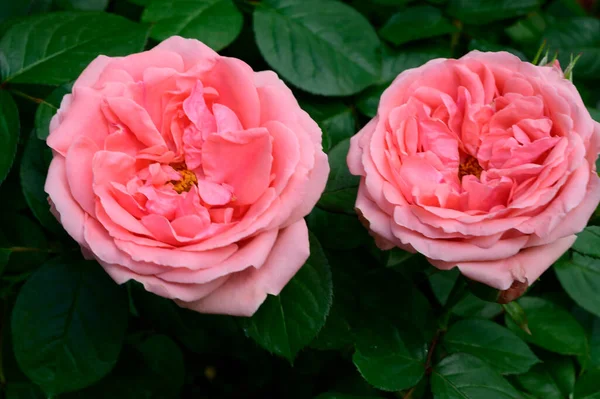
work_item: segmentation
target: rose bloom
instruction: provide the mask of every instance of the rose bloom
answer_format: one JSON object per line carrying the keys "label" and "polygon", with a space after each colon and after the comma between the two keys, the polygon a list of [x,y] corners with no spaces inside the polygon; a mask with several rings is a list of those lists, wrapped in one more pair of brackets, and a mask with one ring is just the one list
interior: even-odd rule
{"label": "rose bloom", "polygon": [[270,294],[277,295],[309,257],[308,231],[303,217],[313,208],[324,188],[330,170],[321,146],[321,131],[317,125],[299,106],[292,93],[273,71],[255,72],[241,60],[220,56],[199,41],[173,37],[149,51],[120,58],[98,57],[85,70],[74,84],[72,94],[65,97],[56,116],[52,119],[47,142],[54,152],[45,187],[55,212],[66,230],[81,246],[86,254],[94,257],[117,283],[136,280],[153,293],[174,300],[181,306],[201,312],[250,316]]}
{"label": "rose bloom", "polygon": [[598,204],[600,197],[600,186],[595,164],[599,149],[600,125],[592,120],[573,84],[564,77],[559,66],[537,67],[505,52],[486,53],[474,51],[457,60],[437,59],[401,73],[382,95],[377,116],[352,138],[347,160],[352,173],[362,176],[355,208],[382,248],[388,249],[394,246],[424,254],[433,265],[441,269],[459,268],[465,276],[501,290],[530,285],[571,246]]}

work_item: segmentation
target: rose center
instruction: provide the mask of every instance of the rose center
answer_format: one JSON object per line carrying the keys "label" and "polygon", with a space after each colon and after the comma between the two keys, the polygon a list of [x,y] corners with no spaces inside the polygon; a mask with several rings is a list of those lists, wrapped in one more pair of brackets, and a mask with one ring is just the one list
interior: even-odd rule
{"label": "rose center", "polygon": [[188,170],[185,164],[177,164],[171,165],[181,176],[181,180],[174,180],[170,182],[173,184],[173,189],[180,195],[183,191],[188,192],[192,186],[197,184],[198,182],[196,175],[192,171]]}
{"label": "rose center", "polygon": [[473,175],[479,179],[483,170],[483,169],[480,165],[475,157],[468,155],[464,161],[460,163],[458,175],[460,180],[467,175]]}

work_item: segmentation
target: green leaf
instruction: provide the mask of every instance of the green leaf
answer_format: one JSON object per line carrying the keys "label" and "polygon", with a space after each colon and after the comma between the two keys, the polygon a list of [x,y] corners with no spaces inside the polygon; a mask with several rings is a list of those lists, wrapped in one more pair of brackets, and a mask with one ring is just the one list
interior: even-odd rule
{"label": "green leaf", "polygon": [[45,399],[43,392],[35,385],[31,383],[27,382],[10,382],[6,387],[6,399]]}
{"label": "green leaf", "polygon": [[581,232],[577,235],[578,237],[574,244],[573,243],[572,249],[584,255],[591,256],[591,257],[600,258],[600,226],[588,226]]}
{"label": "green leaf", "polygon": [[151,323],[153,328],[176,338],[189,350],[199,354],[233,352],[239,347],[237,333],[240,332],[239,339],[245,340],[234,319],[230,316],[201,314],[178,306],[171,300],[157,296],[145,290],[141,284],[130,282],[134,305],[143,319]]}
{"label": "green leaf", "polygon": [[585,311],[580,308],[579,309],[575,308],[579,315],[584,315],[584,319],[578,318],[586,330],[588,338],[590,349],[589,354],[589,358],[591,367],[600,368],[600,318],[589,313]]}
{"label": "green leaf", "polygon": [[146,364],[153,373],[157,381],[156,385],[164,393],[164,397],[178,397],[181,389],[184,383],[185,371],[184,360],[183,355],[177,344],[173,342],[170,338],[164,335],[154,335],[137,344],[136,348],[143,356]]}
{"label": "green leaf", "polygon": [[575,56],[581,53],[581,57],[578,61],[575,70],[576,77],[589,78],[596,78],[600,72],[600,19],[589,17],[580,17],[578,18],[566,18],[556,19],[551,25],[550,23],[548,29],[544,34],[548,47],[552,52],[558,51],[560,64],[567,66],[571,55]]}
{"label": "green leaf", "polygon": [[153,24],[151,37],[159,41],[164,40],[174,35],[197,39],[217,51],[222,49],[234,41],[241,31],[243,23],[243,17],[231,0],[152,0],[142,15],[142,21]]}
{"label": "green leaf", "polygon": [[388,5],[395,5],[400,6],[405,5],[411,1],[413,0],[368,0],[370,1],[377,4]]}
{"label": "green leaf", "polygon": [[350,216],[345,214],[327,212],[319,208],[314,208],[312,212],[307,216],[306,220],[309,228],[317,237],[324,248],[331,249],[345,250],[354,249],[368,242],[370,237],[367,231],[355,215]]}
{"label": "green leaf", "polygon": [[119,56],[141,51],[144,47],[149,28],[118,16],[105,13],[87,12],[56,12],[28,18],[11,26],[0,41],[0,52],[6,56],[6,63],[1,70],[2,82],[58,85],[75,80],[84,68],[98,55]]}
{"label": "green leaf", "polygon": [[373,28],[363,16],[351,7],[336,1],[306,0],[264,0],[259,3],[254,13],[254,28],[258,46],[265,60],[286,79],[299,88],[314,94],[329,95],[349,95],[359,92],[379,79],[381,71],[381,63],[379,53],[380,42]]}
{"label": "green leaf", "polygon": [[[328,151],[342,141],[351,137],[356,133],[356,119],[351,108],[339,101],[326,101],[314,99],[310,101],[300,101],[301,106],[318,124],[323,132],[324,140],[324,149]],[[326,140],[328,145],[325,145]]]}
{"label": "green leaf", "polygon": [[517,374],[524,373],[539,361],[523,340],[509,330],[491,321],[480,319],[467,319],[456,322],[452,325],[444,337],[444,346],[451,353],[464,352],[475,356],[489,363],[489,365],[501,374]]}
{"label": "green leaf", "polygon": [[515,42],[523,46],[535,47],[547,26],[547,23],[544,17],[538,13],[534,13],[526,18],[518,21],[505,29],[506,34]]}
{"label": "green leaf", "polygon": [[558,399],[569,398],[574,389],[575,381],[575,368],[572,359],[567,357],[552,357],[544,360],[544,363],[533,366],[530,371],[517,377],[518,382],[530,393],[544,399]]}
{"label": "green leaf", "polygon": [[425,366],[428,346],[434,336],[435,324],[431,308],[427,300],[412,284],[408,282],[398,273],[384,269],[380,273],[362,277],[360,297],[360,309],[357,309],[355,317],[360,320],[355,322],[356,327],[354,331],[356,350],[353,357],[353,362],[366,380],[374,386],[382,390],[393,391],[407,389],[417,384],[425,374]]}
{"label": "green leaf", "polygon": [[67,94],[71,92],[71,84],[67,84],[58,87],[42,102],[41,102],[36,111],[34,121],[36,136],[42,140],[46,140],[49,134],[49,128],[51,119],[57,112],[63,98]]}
{"label": "green leaf", "polygon": [[440,58],[446,58],[451,56],[451,52],[449,48],[437,45],[413,45],[413,46],[397,49],[393,49],[389,47],[383,47],[383,54],[382,82],[390,82],[398,76],[402,72],[409,69],[418,67],[433,59]]}
{"label": "green leaf", "polygon": [[444,270],[436,270],[429,278],[429,282],[431,286],[433,292],[436,298],[440,303],[441,305],[445,305],[452,290],[460,274],[459,268],[455,268],[446,271]]}
{"label": "green leaf", "polygon": [[291,362],[302,348],[312,341],[324,324],[330,309],[332,301],[332,285],[331,274],[327,260],[319,243],[315,236],[310,234],[310,256],[306,263],[285,287],[278,296],[269,296],[254,315],[250,318],[242,318],[240,321],[247,335],[254,339],[260,346],[275,354],[285,357]]}
{"label": "green leaf", "polygon": [[499,399],[520,399],[524,397],[499,374],[485,362],[471,355],[462,353],[458,353],[447,357],[434,367],[431,377],[431,388],[435,399],[463,399],[467,398],[478,399],[486,399],[490,398]]}
{"label": "green leaf", "polygon": [[0,23],[12,17],[19,17],[34,13],[47,11],[51,7],[52,0],[21,0],[17,1],[4,1],[0,2]]}
{"label": "green leaf", "polygon": [[357,99],[356,106],[359,111],[365,115],[369,117],[374,117],[376,116],[380,99],[381,96],[385,90],[390,85],[386,84],[379,84],[368,88],[359,95]]}
{"label": "green leaf", "polygon": [[357,321],[355,316],[358,305],[358,298],[356,294],[361,288],[360,281],[363,274],[375,261],[361,249],[350,251],[326,251],[332,274],[333,288],[333,301],[330,313],[323,328],[319,332],[316,338],[311,343],[311,347],[323,350],[340,350],[353,343],[352,326]]}
{"label": "green leaf", "polygon": [[547,2],[549,3],[545,10],[547,14],[559,18],[579,16],[586,16],[587,13],[583,6],[585,3],[578,0],[554,0]]}
{"label": "green leaf", "polygon": [[330,172],[327,184],[323,193],[318,203],[318,206],[331,211],[336,211],[343,212],[355,215],[354,208],[360,177],[352,175],[349,171],[346,160],[350,145],[350,140],[346,139],[337,144],[328,154],[328,158],[330,166]]}
{"label": "green leaf", "polygon": [[523,308],[515,301],[513,301],[508,303],[502,304],[502,308],[503,308],[507,316],[511,318],[521,330],[528,334],[532,334],[528,326],[527,316]]}
{"label": "green leaf", "polygon": [[70,10],[91,11],[101,11],[105,10],[108,6],[110,0],[56,0],[56,4],[62,9],[72,11]]}
{"label": "green leaf", "polygon": [[29,207],[34,215],[42,225],[50,231],[56,234],[62,233],[62,228],[55,218],[50,212],[50,205],[48,201],[48,196],[44,190],[44,186],[49,165],[52,158],[52,153],[49,147],[46,146],[45,142],[32,135],[27,142],[21,161],[20,171],[20,178],[23,194]]}
{"label": "green leaf", "polygon": [[185,377],[185,368],[183,355],[178,345],[165,335],[152,335],[143,340],[124,347],[118,363],[109,375],[94,385],[83,390],[60,396],[61,399],[82,399],[133,398],[156,399],[175,398],[179,397]]}
{"label": "green leaf", "polygon": [[[572,252],[564,255],[553,267],[562,286],[572,299],[583,308],[600,317],[600,299],[597,294],[600,289],[600,259],[582,255],[576,252]],[[598,251],[595,248],[594,252]]]}
{"label": "green leaf", "polygon": [[455,32],[459,29],[452,24],[450,20],[443,16],[441,10],[435,7],[426,5],[407,8],[393,15],[379,31],[380,36],[384,39],[396,45],[399,45],[411,41],[426,38],[444,35]]}
{"label": "green leaf", "polygon": [[12,335],[16,357],[20,367],[31,380],[40,386],[50,396],[86,387],[101,379],[113,368],[117,360],[127,326],[127,300],[124,291],[117,286],[96,262],[69,262],[59,259],[48,263],[32,275],[22,288],[17,299],[12,317]]}
{"label": "green leaf", "polygon": [[0,277],[4,271],[5,268],[8,263],[10,256],[12,252],[10,249],[4,248],[0,248]]}
{"label": "green leaf", "polygon": [[524,333],[510,317],[505,316],[505,323],[512,331],[526,341],[555,353],[570,355],[577,355],[584,354],[587,350],[588,344],[584,329],[569,312],[550,301],[545,299],[534,297],[526,297],[518,300],[526,314],[531,335]]}
{"label": "green leaf", "polygon": [[600,109],[588,108],[590,115],[596,122],[600,122]]}
{"label": "green leaf", "polygon": [[502,313],[502,307],[500,304],[482,300],[469,292],[469,293],[452,308],[452,313],[465,318],[475,318],[490,319],[495,317]]}
{"label": "green leaf", "polygon": [[361,396],[345,394],[332,392],[327,392],[329,393],[323,393],[314,398],[317,399],[377,399],[382,397],[368,396]]}
{"label": "green leaf", "polygon": [[452,16],[467,24],[482,25],[495,21],[512,18],[525,15],[537,8],[540,4],[540,0],[480,0],[474,3],[470,0],[450,0],[447,9],[448,13]]}
{"label": "green leaf", "polygon": [[4,90],[0,90],[0,185],[4,181],[10,170],[15,157],[19,138],[20,123],[19,122],[19,113],[16,105],[10,94]]}
{"label": "green leaf", "polygon": [[600,384],[597,382],[600,381],[600,369],[594,369],[584,374],[576,383],[575,388],[574,399],[600,399]]}
{"label": "green leaf", "polygon": [[46,261],[49,255],[49,248],[48,241],[41,227],[30,218],[16,213],[9,214],[0,214],[0,246],[4,251],[4,256],[9,258],[5,270],[6,273],[17,274],[29,272],[38,268],[42,263]]}

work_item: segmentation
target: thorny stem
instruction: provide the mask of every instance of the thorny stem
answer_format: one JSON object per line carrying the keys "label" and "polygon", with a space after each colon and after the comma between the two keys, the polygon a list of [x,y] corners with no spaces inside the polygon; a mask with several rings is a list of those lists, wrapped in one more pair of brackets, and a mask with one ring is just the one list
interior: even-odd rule
{"label": "thorny stem", "polygon": [[0,300],[1,305],[0,306],[0,387],[3,387],[6,383],[6,381],[2,365],[3,365],[3,353],[2,349],[3,347],[3,343],[2,339],[3,337],[3,333],[4,323],[3,323],[6,311],[6,303],[4,300]]}
{"label": "thorny stem", "polygon": [[416,388],[416,386],[414,386],[402,396],[402,399],[411,399],[412,397],[412,395]]}
{"label": "thorny stem", "polygon": [[13,252],[36,252],[55,253],[59,253],[63,252],[57,249],[49,248],[43,248],[23,247],[10,247],[5,249],[10,251]]}
{"label": "thorny stem", "polygon": [[38,104],[44,103],[46,102],[42,99],[31,96],[23,92],[17,90],[11,89],[10,92],[18,96],[29,100]]}
{"label": "thorny stem", "polygon": [[441,329],[436,332],[436,333],[432,340],[427,356],[425,366],[425,371],[426,375],[430,375],[432,371],[432,363],[433,355],[440,339],[445,332],[445,330],[441,330]]}

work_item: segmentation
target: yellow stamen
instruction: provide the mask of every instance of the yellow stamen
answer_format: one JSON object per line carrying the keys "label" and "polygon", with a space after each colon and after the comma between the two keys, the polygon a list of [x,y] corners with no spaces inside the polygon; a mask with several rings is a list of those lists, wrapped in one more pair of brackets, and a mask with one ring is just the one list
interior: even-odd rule
{"label": "yellow stamen", "polygon": [[483,169],[480,165],[475,157],[468,155],[464,161],[459,166],[459,178],[461,181],[463,177],[467,175],[473,175],[479,179],[483,170]]}
{"label": "yellow stamen", "polygon": [[183,191],[188,192],[192,186],[198,183],[196,175],[192,171],[185,169],[185,165],[183,168],[178,168],[172,165],[174,169],[176,169],[181,176],[181,180],[175,181],[175,180],[170,182],[173,184],[173,189],[180,195]]}

